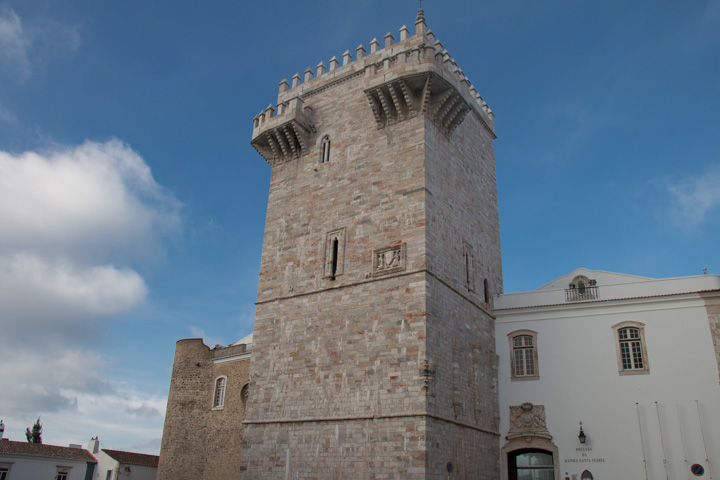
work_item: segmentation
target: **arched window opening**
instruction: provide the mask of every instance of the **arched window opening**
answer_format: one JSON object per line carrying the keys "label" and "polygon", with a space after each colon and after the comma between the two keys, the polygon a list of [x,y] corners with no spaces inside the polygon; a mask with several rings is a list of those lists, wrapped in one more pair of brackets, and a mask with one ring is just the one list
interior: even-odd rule
{"label": "arched window opening", "polygon": [[321,164],[330,162],[330,148],[331,144],[329,136],[325,135],[321,142],[321,155],[320,162]]}
{"label": "arched window opening", "polygon": [[635,328],[625,328],[618,330],[618,334],[620,345],[622,366],[623,370],[635,370],[644,368],[644,362],[642,352],[639,329]]}
{"label": "arched window opening", "polygon": [[618,368],[621,375],[634,374],[644,374],[649,373],[648,357],[644,334],[644,324],[633,321],[620,322],[612,327],[615,333],[617,352]]}
{"label": "arched window opening", "polygon": [[227,378],[223,376],[218,378],[215,383],[215,388],[213,404],[213,408],[223,408],[224,406]]}
{"label": "arched window opening", "polygon": [[594,477],[593,476],[591,472],[587,470],[585,470],[581,475],[581,480],[593,480]]}
{"label": "arched window opening", "polygon": [[247,401],[248,396],[249,384],[246,384],[242,387],[241,392],[241,399],[243,406],[245,406]]}
{"label": "arched window opening", "polygon": [[526,376],[531,376],[535,374],[534,354],[533,356],[534,348],[533,336],[528,335],[520,335],[515,337],[513,342],[514,346],[515,370],[515,375],[519,377]]}
{"label": "arched window opening", "polygon": [[588,278],[582,275],[579,275],[574,278],[565,291],[566,293],[566,301],[571,302],[590,300],[595,300],[599,299],[599,292],[596,280]]}
{"label": "arched window opening", "polygon": [[535,379],[539,378],[537,339],[537,332],[530,330],[524,329],[512,332],[508,335],[510,343],[511,378],[514,380],[522,380]]}

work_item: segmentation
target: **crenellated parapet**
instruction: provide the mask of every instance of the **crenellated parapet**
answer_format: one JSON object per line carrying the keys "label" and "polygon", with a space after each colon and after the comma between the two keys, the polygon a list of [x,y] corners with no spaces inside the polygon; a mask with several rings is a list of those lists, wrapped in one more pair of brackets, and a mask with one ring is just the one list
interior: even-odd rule
{"label": "crenellated parapet", "polygon": [[355,49],[355,59],[348,49],[341,56],[342,62],[335,57],[329,60],[329,69],[321,61],[314,72],[309,66],[302,77],[296,72],[289,83],[285,78],[280,83],[276,108],[271,105],[255,117],[251,143],[267,162],[273,165],[289,161],[306,153],[308,145],[314,141],[313,111],[311,105],[315,95],[362,76],[369,107],[379,129],[419,115],[429,116],[444,135],[450,136],[469,114],[473,114],[494,138],[494,114],[448,52],[427,27],[422,9],[416,19],[414,36],[405,25],[399,31],[399,42],[390,32],[384,36],[383,49],[377,39],[371,40],[369,54],[362,44]]}

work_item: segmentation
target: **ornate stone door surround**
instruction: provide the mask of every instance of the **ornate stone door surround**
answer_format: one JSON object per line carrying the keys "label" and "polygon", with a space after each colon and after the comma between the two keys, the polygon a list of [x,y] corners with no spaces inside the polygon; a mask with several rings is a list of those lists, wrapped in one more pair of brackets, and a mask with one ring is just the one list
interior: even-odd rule
{"label": "ornate stone door surround", "polygon": [[559,448],[552,441],[552,436],[547,429],[544,405],[535,405],[525,401],[522,405],[508,407],[510,411],[509,420],[510,425],[506,437],[507,442],[501,447],[502,479],[509,480],[508,454],[517,450],[532,449],[544,450],[552,454],[555,480],[560,480]]}

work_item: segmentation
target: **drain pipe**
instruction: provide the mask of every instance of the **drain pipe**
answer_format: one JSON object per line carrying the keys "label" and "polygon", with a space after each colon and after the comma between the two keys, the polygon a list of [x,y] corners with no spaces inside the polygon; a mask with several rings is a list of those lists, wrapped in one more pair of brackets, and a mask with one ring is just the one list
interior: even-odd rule
{"label": "drain pipe", "polygon": [[703,443],[703,445],[706,457],[706,463],[708,468],[709,480],[712,480],[712,474],[710,466],[710,463],[707,451],[702,419],[698,400],[695,399],[698,416]]}
{"label": "drain pipe", "polygon": [[645,472],[645,476],[646,480],[649,480],[647,470],[647,464],[644,446],[643,436],[639,411],[639,405],[636,401],[636,411],[640,436],[642,453],[643,457],[643,463]]}
{"label": "drain pipe", "polygon": [[688,480],[690,480],[690,470],[688,462],[687,457],[685,446],[684,437],[682,429],[682,425],[679,413],[679,408],[677,403],[675,403],[676,407],[676,411],[678,424],[680,433],[681,441],[683,452],[684,461],[686,468],[686,472],[688,476]]}
{"label": "drain pipe", "polygon": [[659,411],[658,403],[659,402],[655,401],[656,410],[658,421],[659,430],[661,442],[661,446],[663,455],[663,465],[665,470],[666,476],[666,480],[669,480],[669,477],[667,467],[667,461],[665,453],[664,438],[663,440],[662,426]]}

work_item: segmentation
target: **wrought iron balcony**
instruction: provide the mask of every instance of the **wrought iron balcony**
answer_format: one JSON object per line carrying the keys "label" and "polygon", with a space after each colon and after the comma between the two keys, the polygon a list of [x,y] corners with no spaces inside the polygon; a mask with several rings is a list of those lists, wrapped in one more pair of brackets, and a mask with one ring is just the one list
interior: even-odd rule
{"label": "wrought iron balcony", "polygon": [[594,285],[589,286],[585,286],[577,288],[573,288],[565,289],[566,301],[569,302],[574,302],[591,300],[595,300],[599,299],[598,286]]}

